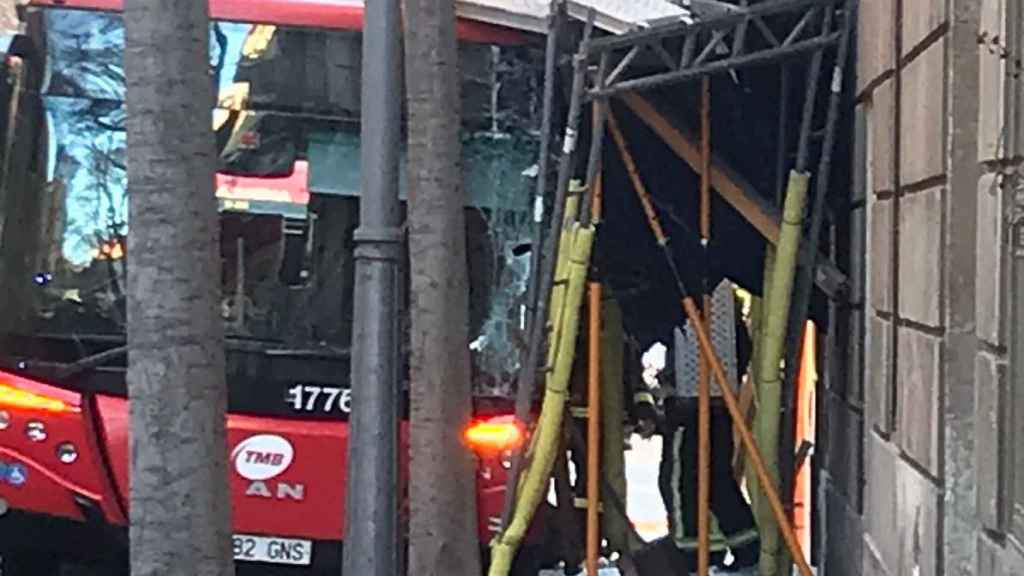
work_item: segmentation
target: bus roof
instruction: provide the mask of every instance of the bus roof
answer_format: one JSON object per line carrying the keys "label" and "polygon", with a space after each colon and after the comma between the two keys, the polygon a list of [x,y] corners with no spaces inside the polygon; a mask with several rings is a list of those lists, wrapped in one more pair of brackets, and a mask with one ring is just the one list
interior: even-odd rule
{"label": "bus roof", "polygon": [[[209,0],[211,17],[215,19],[269,24],[357,31],[362,30],[364,4],[362,0],[263,0],[256,4],[250,0]],[[518,45],[527,42],[529,34],[510,28],[459,17],[457,24],[458,37],[464,41],[494,44]],[[122,11],[124,0],[30,0],[31,6],[109,11]]]}

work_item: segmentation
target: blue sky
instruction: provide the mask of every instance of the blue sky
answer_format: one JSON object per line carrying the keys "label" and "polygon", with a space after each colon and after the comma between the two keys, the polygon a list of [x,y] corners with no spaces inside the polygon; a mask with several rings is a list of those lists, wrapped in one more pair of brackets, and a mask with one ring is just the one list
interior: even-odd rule
{"label": "blue sky", "polygon": [[[67,219],[63,249],[65,259],[77,266],[88,265],[99,234],[106,236],[113,230],[123,233],[127,216],[126,181],[124,171],[104,160],[103,154],[110,154],[123,163],[125,132],[111,128],[123,125],[124,88],[121,61],[124,39],[120,17],[112,14],[66,10],[48,10],[47,14],[49,75],[44,89],[48,123],[50,128],[48,178],[58,177],[64,182]],[[250,28],[249,24],[219,23],[220,28],[227,40],[227,54],[219,88],[224,89],[231,84],[240,60],[241,47]],[[221,49],[211,38],[211,59],[215,61]]]}

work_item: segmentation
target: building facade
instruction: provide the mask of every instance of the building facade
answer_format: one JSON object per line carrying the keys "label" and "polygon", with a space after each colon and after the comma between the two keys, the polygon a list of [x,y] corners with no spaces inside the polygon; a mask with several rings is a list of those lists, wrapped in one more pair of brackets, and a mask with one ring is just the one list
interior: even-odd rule
{"label": "building facade", "polygon": [[855,282],[846,371],[829,382],[825,397],[824,460],[820,496],[825,503],[819,542],[828,576],[1024,576],[1024,357],[1013,350],[1021,347],[1024,318],[1013,303],[1023,292],[1013,284],[1024,268],[1014,263],[1014,223],[1024,205],[1024,4],[1018,0],[861,0],[859,10],[856,124],[855,193],[850,214],[854,253],[860,245],[866,257],[851,267]]}

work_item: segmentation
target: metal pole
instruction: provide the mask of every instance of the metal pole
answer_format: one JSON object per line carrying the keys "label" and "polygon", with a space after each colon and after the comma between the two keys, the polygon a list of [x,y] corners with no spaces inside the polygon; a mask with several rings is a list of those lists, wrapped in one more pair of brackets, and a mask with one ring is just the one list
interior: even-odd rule
{"label": "metal pole", "polygon": [[[760,371],[758,381],[760,402],[755,423],[758,440],[766,454],[774,488],[781,491],[786,503],[792,499],[785,491],[785,481],[789,476],[789,470],[780,470],[780,462],[791,462],[790,457],[780,457],[780,452],[792,452],[792,447],[784,447],[780,441],[780,431],[790,415],[783,409],[784,399],[788,397],[784,385],[784,379],[779,373],[779,366],[785,358],[789,323],[792,319],[792,295],[788,287],[776,286],[766,278],[765,293],[771,293],[773,302],[766,302],[766,319],[772,317],[781,318],[781,322],[773,327],[768,321],[762,330],[759,355]],[[813,54],[807,76],[795,166],[790,175],[790,186],[796,174],[809,177],[807,171],[810,155],[810,142],[814,124],[816,101],[824,53],[824,47]],[[761,525],[761,571],[774,576],[779,554],[777,529],[764,523],[769,512],[764,501],[758,500],[755,513]],[[795,271],[784,272],[785,265],[777,259],[766,273],[775,277],[777,271],[783,271],[780,277],[788,282],[795,276]],[[832,23],[832,10],[824,9],[822,18],[821,37],[830,36]],[[797,220],[783,223],[802,228],[805,220],[804,209],[801,202],[800,211],[792,215]],[[783,347],[769,352],[768,347],[777,339],[781,339]],[[797,261],[802,251],[796,246]],[[775,306],[782,306],[781,310],[768,310]],[[785,203],[792,190],[787,190]],[[775,290],[783,290],[776,295]]]}
{"label": "metal pole", "polygon": [[787,178],[788,152],[788,141],[789,111],[790,79],[791,63],[784,63],[781,68],[780,81],[780,94],[778,136],[776,164],[775,205],[781,207],[785,190]]}
{"label": "metal pole", "polygon": [[[558,241],[563,222],[566,199],[574,164],[586,68],[586,50],[593,28],[595,12],[590,9],[579,51],[573,60],[574,71],[568,116],[559,161],[554,203],[549,223],[549,230],[543,241],[540,268],[532,272],[538,276],[537,290],[534,295],[534,311],[531,316],[525,362],[521,365],[517,384],[517,396],[516,417],[519,422],[525,422],[536,382],[542,353],[542,345],[546,342],[548,309],[558,254]],[[507,527],[511,516],[522,466],[523,450],[514,452],[508,476],[502,527]]]}
{"label": "metal pole", "polygon": [[853,18],[854,1],[846,0],[843,10],[842,33],[833,69],[825,129],[816,178],[816,191],[811,210],[809,230],[801,249],[806,255],[808,264],[799,268],[795,281],[793,303],[788,331],[789,345],[786,358],[782,439],[780,455],[781,469],[781,485],[788,509],[792,509],[793,483],[796,472],[794,460],[796,426],[795,397],[803,348],[804,337],[814,285],[813,271],[819,252],[821,229],[830,180],[836,128],[838,121]]}
{"label": "metal pole", "polygon": [[[801,127],[798,139],[797,155],[795,169],[798,173],[806,173],[810,153],[809,146],[815,112],[815,106],[825,46],[822,46],[813,54],[808,74],[802,113]],[[821,37],[830,37],[832,10],[823,10]]]}
{"label": "metal pole", "polygon": [[400,207],[398,196],[402,77],[401,9],[399,0],[378,0],[366,3],[363,39],[361,161],[362,187],[359,228],[355,232],[355,275],[351,373],[352,409],[348,462],[359,463],[348,467],[346,523],[347,528],[343,573],[364,576],[392,576],[404,572],[399,565],[397,456],[399,388],[399,337],[395,321],[401,248]]}
{"label": "metal pole", "polygon": [[[550,162],[550,151],[551,129],[559,29],[562,6],[559,0],[552,0],[549,9],[542,110],[541,118],[537,181],[534,196],[534,221],[533,244],[531,248],[530,277],[527,289],[527,311],[524,334],[531,335],[537,318],[537,293],[540,288],[541,269],[544,259],[543,246],[547,246],[544,235],[544,203],[547,192],[548,169]],[[507,526],[511,518],[522,459],[522,452],[516,451],[513,455],[507,481],[501,527]],[[515,415],[518,422],[525,424],[528,419],[535,389],[533,385],[523,385],[523,377],[521,373],[517,387],[515,405]],[[520,371],[526,370],[531,358],[528,345],[521,355],[522,360]],[[551,233],[557,234],[553,225]]]}
{"label": "metal pole", "polygon": [[[597,98],[592,103],[592,120],[591,139],[584,190],[580,204],[581,208],[580,221],[581,225],[586,226],[590,224],[592,219],[596,222],[600,217],[601,213],[598,204],[601,200],[595,196],[598,191],[604,138],[605,133],[606,111],[611,103],[606,99]],[[595,81],[597,87],[603,86],[607,71],[608,59],[607,54],[603,54],[599,63]],[[582,208],[592,204],[594,209],[588,211]]]}
{"label": "metal pole", "polygon": [[552,0],[549,7],[548,28],[545,56],[545,70],[542,97],[542,114],[541,118],[537,177],[535,190],[533,211],[534,221],[533,245],[531,252],[530,280],[528,286],[527,298],[528,306],[526,323],[528,328],[534,312],[533,299],[538,287],[539,274],[536,273],[540,266],[542,254],[539,248],[543,241],[544,200],[547,194],[548,169],[550,162],[550,147],[556,65],[556,60],[558,49],[558,36],[561,7],[559,0]]}
{"label": "metal pole", "polygon": [[[587,498],[586,531],[586,573],[596,575],[598,571],[598,558],[600,551],[600,531],[599,508],[601,504],[600,492],[601,464],[600,460],[601,446],[601,396],[601,376],[602,287],[600,282],[592,280],[589,284],[588,319],[589,323],[588,337],[587,404],[587,436],[586,451],[587,455],[586,494]],[[593,181],[593,202],[591,210],[593,221],[600,222],[602,198],[600,172]],[[598,112],[595,108],[594,123],[596,128]]]}
{"label": "metal pole", "polygon": [[[709,511],[711,454],[710,441],[710,361],[703,352],[700,357],[698,439],[698,576],[707,576],[710,568],[709,543]],[[710,194],[711,148],[710,116],[711,82],[710,77],[704,77],[701,89],[701,164],[700,197],[700,232],[704,263],[707,264],[711,230],[711,198]],[[703,280],[703,316],[707,326],[712,326],[711,306],[712,302],[706,268]]]}

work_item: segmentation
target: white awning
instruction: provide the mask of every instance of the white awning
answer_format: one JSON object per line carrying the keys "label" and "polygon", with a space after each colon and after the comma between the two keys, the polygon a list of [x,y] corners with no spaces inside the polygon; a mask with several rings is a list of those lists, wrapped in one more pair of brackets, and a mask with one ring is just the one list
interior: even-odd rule
{"label": "white awning", "polygon": [[[634,30],[648,27],[654,22],[662,23],[673,20],[692,21],[693,15],[686,0],[686,7],[667,0],[567,0],[567,9],[570,16],[584,21],[590,9],[595,10],[595,26],[610,33],[621,34]],[[546,22],[550,4],[549,0],[456,0],[457,13],[464,18],[545,34],[547,28]]]}

